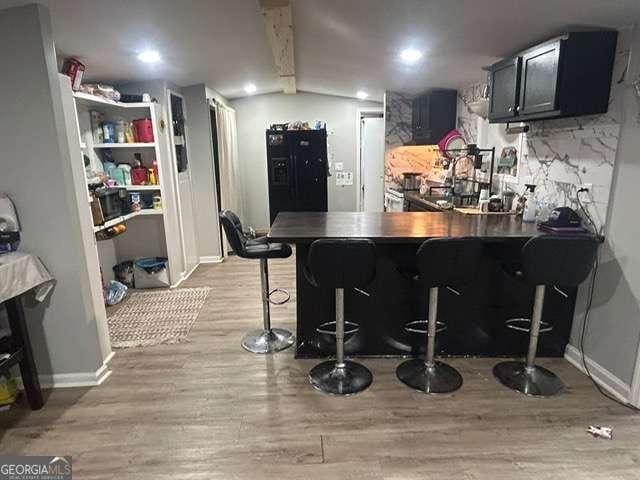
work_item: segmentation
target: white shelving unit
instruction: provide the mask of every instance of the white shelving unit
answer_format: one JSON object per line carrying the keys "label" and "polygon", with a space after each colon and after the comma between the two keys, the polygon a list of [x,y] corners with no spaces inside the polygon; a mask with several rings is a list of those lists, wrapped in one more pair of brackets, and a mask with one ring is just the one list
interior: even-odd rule
{"label": "white shelving unit", "polygon": [[[113,238],[96,242],[96,246],[101,267],[106,280],[112,278],[112,267],[118,262],[143,257],[167,257],[169,261],[169,273],[172,285],[180,280],[181,269],[176,259],[180,259],[182,246],[173,241],[177,236],[173,231],[177,226],[176,198],[173,170],[175,166],[162,143],[167,141],[166,133],[160,129],[160,107],[154,103],[130,103],[116,102],[103,98],[75,91],[74,96],[77,120],[82,154],[89,157],[93,168],[100,168],[100,161],[105,149],[110,149],[115,162],[131,163],[134,153],[141,153],[144,167],[150,168],[154,160],[157,162],[159,185],[128,185],[119,187],[131,191],[139,191],[162,196],[163,209],[144,209],[114,218],[98,226],[92,226],[94,234],[121,223],[127,222],[127,231]],[[91,130],[90,113],[93,110],[103,113],[105,120],[122,119],[129,121],[141,118],[151,118],[155,142],[145,143],[94,143]]]}

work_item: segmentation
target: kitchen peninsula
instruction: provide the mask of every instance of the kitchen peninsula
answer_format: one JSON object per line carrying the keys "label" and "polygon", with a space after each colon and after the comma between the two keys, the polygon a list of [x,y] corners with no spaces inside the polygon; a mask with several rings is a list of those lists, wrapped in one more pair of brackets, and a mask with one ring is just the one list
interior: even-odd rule
{"label": "kitchen peninsula", "polygon": [[[522,222],[513,216],[464,215],[454,211],[441,212],[282,212],[276,217],[269,234],[270,241],[296,244],[297,329],[296,356],[300,358],[312,358],[332,355],[335,342],[325,324],[335,318],[334,291],[315,287],[306,273],[306,260],[309,247],[314,240],[324,238],[369,238],[377,244],[377,263],[375,280],[365,289],[345,291],[345,330],[352,333],[346,337],[345,352],[351,355],[379,356],[414,355],[422,352],[425,336],[407,330],[406,324],[427,319],[427,292],[416,278],[414,255],[420,244],[430,238],[474,236],[484,240],[484,251],[478,278],[466,287],[456,291],[444,289],[439,300],[439,320],[444,328],[438,335],[436,347],[439,355],[464,356],[515,356],[526,350],[529,335],[505,326],[505,320],[531,316],[534,287],[523,283],[507,273],[517,257],[520,249],[528,239],[539,234],[535,224]],[[539,354],[543,356],[562,356],[569,337],[575,304],[576,289],[559,287],[563,294],[549,294],[545,300],[544,320],[554,327],[540,337]]]}

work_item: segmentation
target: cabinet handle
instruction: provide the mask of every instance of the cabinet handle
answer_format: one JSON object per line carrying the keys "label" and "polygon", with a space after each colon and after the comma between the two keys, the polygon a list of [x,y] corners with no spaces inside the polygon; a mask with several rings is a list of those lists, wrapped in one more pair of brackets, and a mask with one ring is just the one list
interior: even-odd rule
{"label": "cabinet handle", "polygon": [[519,104],[516,108],[516,112],[519,112],[520,111],[520,107]]}
{"label": "cabinet handle", "polygon": [[509,107],[508,110],[509,112],[513,112],[514,110],[514,108],[513,107]]}

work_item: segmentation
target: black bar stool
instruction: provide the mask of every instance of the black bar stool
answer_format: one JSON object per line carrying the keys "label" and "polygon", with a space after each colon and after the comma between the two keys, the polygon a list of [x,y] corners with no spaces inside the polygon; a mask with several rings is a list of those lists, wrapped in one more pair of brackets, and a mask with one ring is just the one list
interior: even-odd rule
{"label": "black bar stool", "polygon": [[514,361],[506,361],[495,365],[493,372],[495,377],[504,385],[509,388],[531,396],[551,396],[560,392],[564,387],[563,382],[552,372],[535,364],[539,335],[541,330],[543,309],[546,286],[577,286],[585,280],[593,267],[597,253],[598,243],[594,237],[588,236],[543,235],[530,239],[522,249],[522,279],[531,285],[535,285],[535,294],[533,310],[529,332],[529,344],[526,362]]}
{"label": "black bar stool", "polygon": [[344,359],[344,331],[345,327],[344,310],[344,288],[363,288],[372,281],[375,275],[376,261],[376,245],[370,240],[356,240],[348,239],[326,240],[314,240],[309,250],[307,263],[312,283],[319,287],[335,289],[336,307],[336,361],[325,361],[315,366],[309,373],[310,384],[318,390],[329,394],[340,395],[351,395],[365,390],[372,382],[372,374],[365,366]]}
{"label": "black bar stool", "polygon": [[254,353],[270,353],[279,351],[290,347],[294,341],[294,335],[286,329],[272,328],[270,324],[270,303],[282,304],[288,300],[288,292],[286,300],[280,302],[272,302],[270,298],[271,294],[277,291],[287,293],[281,289],[269,290],[268,269],[267,260],[271,258],[288,258],[293,254],[290,245],[278,243],[269,243],[265,237],[257,239],[249,239],[244,235],[241,223],[237,215],[231,211],[226,210],[220,213],[220,218],[228,240],[233,250],[239,257],[260,260],[261,282],[263,313],[263,329],[251,331],[244,336],[241,345],[247,350]]}
{"label": "black bar stool", "polygon": [[396,371],[397,377],[409,387],[427,393],[449,393],[460,388],[463,381],[459,372],[452,367],[435,359],[435,343],[437,324],[437,308],[439,288],[461,286],[472,282],[477,275],[483,247],[480,239],[473,237],[453,238],[430,239],[424,242],[417,251],[416,257],[420,280],[429,292],[429,301],[427,331],[427,347],[425,359],[410,359],[399,365]]}

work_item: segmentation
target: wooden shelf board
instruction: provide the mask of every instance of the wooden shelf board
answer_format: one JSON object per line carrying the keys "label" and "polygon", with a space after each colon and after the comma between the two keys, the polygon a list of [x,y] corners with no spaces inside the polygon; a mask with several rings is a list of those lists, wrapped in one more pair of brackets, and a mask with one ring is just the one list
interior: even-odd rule
{"label": "wooden shelf board", "polygon": [[132,109],[150,108],[154,103],[149,102],[130,103],[118,102],[113,101],[102,97],[81,92],[74,92],[74,98],[78,101],[88,104],[100,105],[114,107]]}
{"label": "wooden shelf board", "polygon": [[162,209],[143,209],[143,210],[132,212],[126,215],[117,217],[106,222],[102,225],[95,226],[93,227],[94,233],[96,233],[109,228],[120,223],[124,222],[137,216],[162,215],[163,213]]}
{"label": "wooden shelf board", "polygon": [[147,148],[156,146],[155,141],[150,143],[97,143],[93,145],[93,148],[101,149],[114,148]]}
{"label": "wooden shelf board", "polygon": [[125,185],[120,188],[124,188],[130,191],[161,191],[162,189],[160,185]]}

